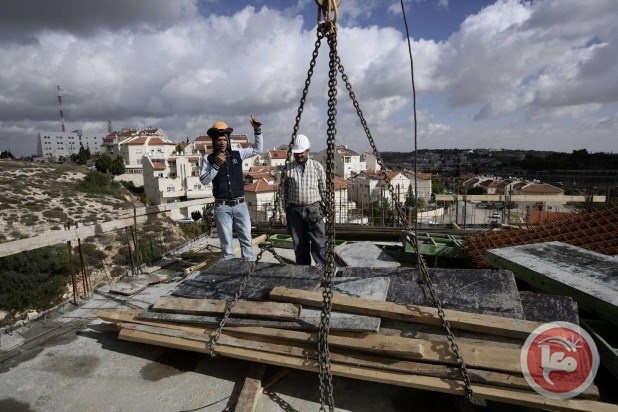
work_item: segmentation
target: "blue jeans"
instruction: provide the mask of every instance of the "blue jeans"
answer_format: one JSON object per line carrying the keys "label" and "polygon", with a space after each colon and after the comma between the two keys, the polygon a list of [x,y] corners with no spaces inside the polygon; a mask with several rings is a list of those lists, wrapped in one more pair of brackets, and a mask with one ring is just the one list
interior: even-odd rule
{"label": "blue jeans", "polygon": [[246,203],[242,203],[234,206],[226,205],[216,205],[214,214],[218,235],[223,256],[225,260],[238,258],[234,251],[232,227],[235,228],[239,242],[243,259],[251,261],[255,260],[251,235],[251,222],[248,208]]}
{"label": "blue jeans", "polygon": [[308,218],[308,211],[306,207],[298,205],[289,204],[286,209],[286,215],[288,230],[292,237],[295,251],[296,263],[300,265],[311,265],[311,256],[316,264],[326,265],[327,261],[326,254],[326,246],[325,225],[323,217],[315,223]]}

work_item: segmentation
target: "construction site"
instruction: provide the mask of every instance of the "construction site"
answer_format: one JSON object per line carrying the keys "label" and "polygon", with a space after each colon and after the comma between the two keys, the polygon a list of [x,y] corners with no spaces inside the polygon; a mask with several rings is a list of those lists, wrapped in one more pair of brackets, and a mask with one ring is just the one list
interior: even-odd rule
{"label": "construction site", "polygon": [[[616,266],[618,208],[612,206],[535,226],[466,233],[454,230],[413,234],[430,283],[419,268],[419,257],[409,243],[410,233],[392,228],[338,228],[334,250],[335,267],[329,309],[323,304],[324,267],[294,265],[290,240],[276,228],[253,227],[257,263],[221,260],[217,236],[204,236],[168,251],[155,267],[142,264],[135,274],[92,290],[83,271],[75,274],[75,298],[32,321],[3,330],[0,339],[3,380],[0,404],[4,410],[304,410],[318,410],[329,395],[334,410],[547,410],[588,411],[617,410],[614,390],[618,371],[616,342],[617,304]],[[554,399],[533,391],[523,375],[520,358],[525,338],[542,323],[559,321],[579,325],[594,338],[601,360],[596,380],[572,399]],[[169,212],[169,207],[158,206],[127,211],[135,217],[0,244],[2,255],[142,224],[152,215]],[[324,318],[328,321],[328,335],[322,336]],[[320,371],[328,377],[325,383],[320,380]]]}
{"label": "construction site", "polygon": [[[292,236],[275,216],[280,208],[277,196],[269,223],[250,227],[256,260],[222,259],[222,245],[212,228],[190,241],[174,243],[165,238],[149,249],[161,249],[159,258],[147,262],[135,236],[142,227],[184,208],[204,204],[203,199],[119,210],[112,220],[90,224],[69,224],[62,229],[0,243],[0,258],[55,245],[67,245],[70,262],[76,241],[81,254],[81,240],[125,232],[131,264],[126,274],[113,281],[93,284],[84,257],[71,272],[71,298],[51,309],[0,330],[0,411],[310,411],[314,410],[347,411],[618,411],[618,204],[589,202],[583,208],[529,225],[499,225],[463,229],[456,224],[422,227],[418,217],[409,220],[397,197],[337,53],[336,2],[318,1],[320,25],[291,140],[297,137],[303,107],[322,40],[329,46],[329,77],[325,212],[327,264],[296,265]],[[337,78],[340,73],[387,183],[395,213],[392,227],[335,223],[334,172]],[[240,250],[237,234],[232,243]]]}

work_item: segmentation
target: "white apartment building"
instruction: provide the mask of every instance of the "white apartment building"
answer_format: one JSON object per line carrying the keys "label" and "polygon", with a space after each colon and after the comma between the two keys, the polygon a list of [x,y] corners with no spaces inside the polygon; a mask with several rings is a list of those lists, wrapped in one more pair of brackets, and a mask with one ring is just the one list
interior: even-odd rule
{"label": "white apartment building", "polygon": [[425,199],[425,201],[430,202],[432,195],[432,173],[414,173],[414,171],[404,171],[403,173],[409,180],[412,187],[412,193],[415,194],[415,175],[416,177],[416,186],[418,193],[418,197]]}
{"label": "white apartment building", "polygon": [[[148,156],[143,156],[142,161],[144,185],[144,190],[147,197],[153,204],[163,204],[204,198],[204,204],[215,202],[212,193],[212,183],[205,186],[199,180],[202,159],[201,155],[176,155],[165,158],[152,158]],[[193,211],[197,210],[201,212],[202,206],[195,206],[179,210],[180,215],[172,216],[175,220],[183,216],[189,217]]]}
{"label": "white apartment building", "polygon": [[[387,185],[386,180],[382,171],[370,170],[366,170],[350,178],[349,193],[349,198],[354,201],[362,208],[370,207],[372,202],[378,202],[384,199],[392,200],[392,196]],[[407,196],[410,185],[410,181],[402,172],[394,171],[387,171],[386,173],[393,187],[394,195],[400,204],[404,204]],[[414,194],[414,186],[412,190]]]}
{"label": "white apartment building", "polygon": [[160,129],[151,128],[141,130],[125,130],[118,132],[112,132],[106,136],[102,145],[104,152],[108,154],[113,158],[120,156],[124,159],[125,165],[125,173],[115,178],[119,180],[131,181],[137,186],[144,186],[143,165],[143,156],[153,159],[165,160],[173,154],[177,145],[168,139],[167,135]]}
{"label": "white apartment building", "polygon": [[269,150],[265,152],[264,157],[264,165],[267,166],[278,167],[282,170],[284,166],[287,158],[287,150],[275,149],[273,150]]}
{"label": "white apartment building", "polygon": [[[360,154],[348,148],[347,145],[337,145],[335,148],[334,164],[335,162],[335,175],[346,179],[355,174],[357,174],[367,169],[366,163],[361,158]],[[313,159],[325,165],[327,156],[327,150],[325,149],[313,155]]]}
{"label": "white apartment building", "polygon": [[245,197],[250,214],[252,222],[258,222],[263,223],[268,222],[272,215],[279,185],[269,173],[259,173],[267,177],[256,178],[257,173],[252,177],[245,180],[250,182],[244,185],[245,192]]}
{"label": "white apartment building", "polygon": [[376,157],[373,153],[369,152],[365,152],[361,154],[361,156],[360,160],[365,163],[365,165],[366,169],[373,170],[382,170],[381,166],[380,166]]}
{"label": "white apartment building", "polygon": [[95,133],[86,135],[80,130],[75,130],[71,132],[41,132],[37,134],[37,157],[51,158],[56,160],[62,157],[67,157],[78,154],[81,146],[85,149],[90,149],[91,155],[100,154],[104,137],[103,133],[99,134]]}

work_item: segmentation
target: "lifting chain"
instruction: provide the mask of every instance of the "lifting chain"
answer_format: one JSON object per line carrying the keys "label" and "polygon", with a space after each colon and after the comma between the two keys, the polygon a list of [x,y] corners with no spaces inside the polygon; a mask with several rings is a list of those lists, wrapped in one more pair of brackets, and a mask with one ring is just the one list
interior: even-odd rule
{"label": "lifting chain", "polygon": [[446,318],[441,302],[436,292],[428,272],[428,268],[424,258],[420,252],[416,236],[411,236],[411,230],[389,177],[385,171],[385,165],[376,146],[358,102],[339,58],[337,56],[337,62],[338,68],[357,113],[377,161],[380,166],[391,196],[391,200],[396,209],[399,220],[405,227],[408,241],[417,255],[419,269],[421,281],[428,286],[434,305],[437,309],[438,314],[444,327],[453,352],[461,371],[467,399],[472,403],[472,392],[469,374],[458,347],[455,341],[455,337]]}
{"label": "lifting chain", "polygon": [[280,182],[280,189],[275,196],[275,200],[272,214],[269,220],[269,227],[265,241],[261,244],[260,251],[254,263],[253,261],[250,270],[242,280],[237,291],[232,299],[227,301],[223,317],[220,321],[217,329],[211,337],[210,342],[210,353],[213,358],[217,356],[215,348],[225,324],[230,315],[232,309],[240,297],[248,281],[255,271],[258,262],[260,261],[265,250],[270,251],[280,263],[284,263],[269,245],[268,239],[269,239],[274,230],[274,225],[277,219],[277,215],[280,211],[280,198],[285,179],[285,172],[290,164],[291,152],[294,140],[298,132],[300,122],[314,69],[319,52],[321,41],[324,36],[322,31],[318,29],[318,35],[309,68],[296,118],[292,137],[288,147],[288,153]]}
{"label": "lifting chain", "polygon": [[279,191],[276,193],[272,215],[269,219],[269,225],[265,241],[261,244],[260,251],[255,262],[253,262],[250,270],[240,283],[239,288],[233,299],[227,301],[223,317],[221,319],[217,329],[210,339],[210,353],[213,358],[217,356],[215,348],[221,333],[234,305],[240,297],[248,281],[253,274],[265,250],[270,251],[280,263],[285,263],[269,245],[268,241],[274,230],[274,225],[277,220],[278,213],[285,213],[284,211],[280,211],[281,207],[280,203],[281,193],[283,189],[285,180],[285,173],[290,163],[292,146],[298,131],[304,106],[313,74],[322,39],[325,35],[318,29],[318,35],[309,68],[296,117],[292,136],[289,144],[285,164],[281,176]]}
{"label": "lifting chain", "polygon": [[[318,10],[318,24],[321,11],[324,17],[324,22],[318,25],[317,36],[294,125],[280,182],[280,188],[275,197],[273,213],[271,217],[267,240],[272,232],[277,213],[281,213],[280,199],[285,183],[285,172],[289,167],[294,140],[297,135],[308,92],[322,40],[326,36],[329,47],[329,74],[326,175],[326,237],[327,263],[322,281],[323,293],[323,300],[318,341],[318,355],[320,378],[320,410],[324,412],[327,399],[330,411],[334,411],[334,400],[328,341],[332,305],[333,281],[336,269],[334,255],[335,229],[335,195],[334,180],[336,137],[337,71],[340,72],[346,88],[356,110],[373,152],[382,170],[387,170],[376,146],[361,109],[337,52],[337,31],[336,22],[337,12],[336,8],[340,1],[323,0],[330,4],[326,10],[320,1],[316,0],[323,11]],[[411,236],[411,230],[388,175],[383,173],[393,204],[396,208],[399,221],[405,226],[407,240],[416,252],[421,280],[427,285],[450,344],[462,374],[467,399],[472,403],[472,392],[469,374],[456,342],[438,296],[429,275],[427,265],[419,250],[418,242],[415,236]],[[227,304],[225,314],[211,342],[211,355],[214,355],[214,346],[219,337],[222,328],[233,306],[254,270],[264,251],[273,248],[263,247],[249,273],[241,283],[240,288],[234,299]],[[333,9],[330,3],[337,3]],[[275,257],[280,261],[282,260],[274,253]],[[332,12],[335,17],[329,17]]]}
{"label": "lifting chain", "polygon": [[222,319],[221,319],[217,328],[213,335],[211,335],[210,344],[210,353],[211,357],[216,357],[217,355],[215,348],[218,342],[221,333],[229,317],[233,307],[240,297],[245,288],[248,281],[254,273],[258,263],[263,255],[265,249],[261,249],[255,261],[251,262],[251,266],[249,271],[240,282],[239,287],[233,298],[227,301]]}
{"label": "lifting chain", "polygon": [[337,48],[337,38],[336,25],[323,25],[329,48],[329,75],[327,135],[326,182],[325,202],[326,206],[326,238],[327,262],[322,281],[322,295],[323,299],[318,338],[318,356],[320,376],[320,393],[321,411],[325,410],[324,406],[327,399],[330,411],[334,411],[334,402],[332,378],[328,340],[330,324],[330,316],[332,308],[333,280],[336,272],[334,251],[335,241],[335,162],[336,140],[337,90],[337,63],[338,59]]}

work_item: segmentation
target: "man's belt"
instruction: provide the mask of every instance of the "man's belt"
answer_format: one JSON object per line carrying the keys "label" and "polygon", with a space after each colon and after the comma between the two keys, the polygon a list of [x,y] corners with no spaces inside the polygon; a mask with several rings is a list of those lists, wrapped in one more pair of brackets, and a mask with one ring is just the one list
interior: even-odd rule
{"label": "man's belt", "polygon": [[241,198],[227,200],[223,199],[215,199],[216,204],[219,205],[224,205],[233,206],[244,203],[245,202],[245,198],[243,197]]}

